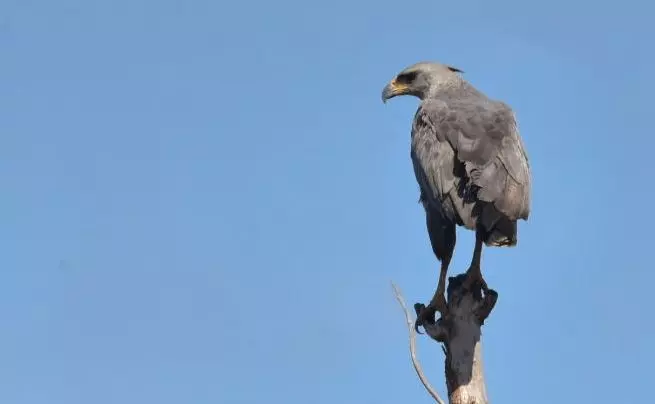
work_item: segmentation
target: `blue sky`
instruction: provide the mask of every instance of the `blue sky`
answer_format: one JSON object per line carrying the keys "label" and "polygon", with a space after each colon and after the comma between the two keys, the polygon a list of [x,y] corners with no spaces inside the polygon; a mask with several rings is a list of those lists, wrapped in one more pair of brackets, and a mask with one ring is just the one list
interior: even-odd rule
{"label": "blue sky", "polygon": [[[650,212],[653,137],[652,112],[653,75],[651,7],[645,0],[614,3],[556,1],[540,4],[516,1],[474,2],[399,1],[311,2],[294,0],[237,2],[149,0],[82,1],[2,0],[0,4],[0,168],[3,269],[0,273],[0,401],[7,404],[212,403],[374,403],[429,402],[409,363],[403,318],[388,286],[392,278],[401,286],[409,303],[427,301],[436,286],[438,265],[430,249],[409,156],[409,129],[417,100],[397,99],[383,106],[380,89],[403,67],[421,60],[439,60],[462,68],[469,80],[492,97],[501,98],[515,108],[533,167],[534,195],[530,221],[521,223],[518,248],[485,250],[482,271],[501,297],[484,330],[485,369],[491,401],[501,403],[529,399],[529,403],[619,401],[641,401],[655,354],[651,308],[653,217]],[[420,356],[432,383],[444,392],[442,351],[436,344],[421,339]],[[466,270],[472,250],[473,236],[460,230],[451,275]]]}

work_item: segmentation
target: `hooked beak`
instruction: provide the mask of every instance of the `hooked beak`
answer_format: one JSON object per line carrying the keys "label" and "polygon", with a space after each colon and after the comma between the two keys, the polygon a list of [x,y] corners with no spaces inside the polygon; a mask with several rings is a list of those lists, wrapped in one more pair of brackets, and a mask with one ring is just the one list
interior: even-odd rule
{"label": "hooked beak", "polygon": [[382,94],[382,100],[385,104],[387,100],[397,96],[407,94],[409,90],[408,86],[404,84],[398,83],[395,78],[388,84],[383,88]]}

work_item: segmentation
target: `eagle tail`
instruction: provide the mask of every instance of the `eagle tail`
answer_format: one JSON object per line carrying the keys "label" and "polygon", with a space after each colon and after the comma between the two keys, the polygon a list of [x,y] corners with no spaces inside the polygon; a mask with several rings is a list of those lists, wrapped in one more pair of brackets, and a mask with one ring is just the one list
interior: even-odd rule
{"label": "eagle tail", "polygon": [[517,243],[517,226],[516,221],[511,221],[508,219],[501,219],[492,230],[487,233],[485,240],[485,244],[489,246],[502,247],[514,247]]}
{"label": "eagle tail", "polygon": [[502,247],[511,247],[517,245],[517,221],[509,218],[497,210],[493,205],[489,203],[483,209],[478,221],[485,234],[484,236],[485,244],[489,246]]}

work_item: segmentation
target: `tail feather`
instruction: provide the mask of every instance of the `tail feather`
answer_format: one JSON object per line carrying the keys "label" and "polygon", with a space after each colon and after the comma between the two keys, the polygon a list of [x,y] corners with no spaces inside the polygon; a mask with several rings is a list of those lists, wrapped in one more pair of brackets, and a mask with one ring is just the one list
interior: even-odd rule
{"label": "tail feather", "polygon": [[508,220],[501,220],[498,224],[505,224],[508,226],[496,226],[492,231],[488,232],[484,243],[490,246],[505,247],[511,247],[517,245],[517,238],[516,223]]}
{"label": "tail feather", "polygon": [[505,246],[509,247],[517,245],[517,224],[516,220],[511,220],[506,216],[496,210],[492,204],[488,204],[483,210],[479,218],[478,223],[485,232],[485,245],[501,247]]}

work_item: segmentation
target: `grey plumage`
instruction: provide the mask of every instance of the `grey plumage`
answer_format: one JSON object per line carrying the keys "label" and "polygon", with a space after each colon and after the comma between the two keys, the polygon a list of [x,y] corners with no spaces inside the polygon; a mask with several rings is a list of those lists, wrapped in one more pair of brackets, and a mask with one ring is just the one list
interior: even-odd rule
{"label": "grey plumage", "polygon": [[437,63],[418,63],[403,70],[383,91],[383,100],[406,94],[418,97],[421,101],[413,120],[411,134],[411,155],[416,179],[420,189],[420,198],[426,213],[426,223],[433,251],[442,264],[439,288],[430,306],[439,306],[437,294],[442,293],[445,274],[455,246],[457,225],[476,231],[476,249],[471,267],[479,272],[481,243],[491,246],[515,246],[518,240],[517,221],[521,219],[527,220],[530,212],[531,175],[528,159],[512,109],[505,103],[489,98],[462,78],[458,69]]}
{"label": "grey plumage", "polygon": [[526,153],[517,131],[516,121],[510,108],[502,102],[489,100],[480,93],[467,91],[462,94],[446,94],[424,100],[417,111],[412,127],[412,142],[411,155],[416,177],[421,190],[421,198],[426,210],[436,209],[448,219],[474,231],[479,224],[486,232],[485,243],[493,245],[516,245],[516,229],[497,228],[501,220],[515,224],[517,219],[528,219],[530,206],[530,174]]}

